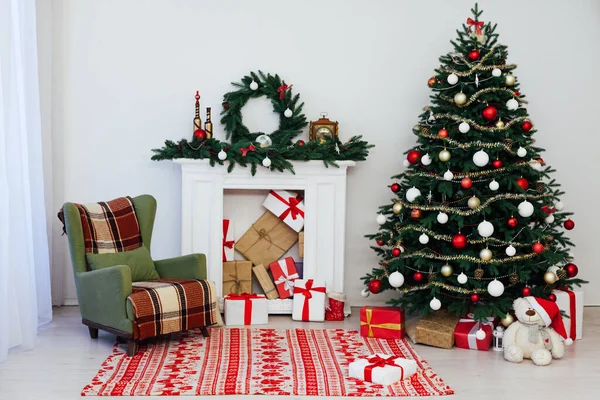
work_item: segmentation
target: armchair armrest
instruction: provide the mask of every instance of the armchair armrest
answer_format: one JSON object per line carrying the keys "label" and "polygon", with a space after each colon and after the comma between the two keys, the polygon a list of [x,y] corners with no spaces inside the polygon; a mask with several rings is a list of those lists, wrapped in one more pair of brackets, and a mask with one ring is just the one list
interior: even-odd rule
{"label": "armchair armrest", "polygon": [[132,322],[128,320],[126,312],[126,306],[127,298],[132,292],[132,286],[131,269],[125,265],[118,265],[93,271],[83,272],[79,272],[75,274],[78,297],[82,318],[99,324],[126,332],[133,333],[133,327]]}
{"label": "armchair armrest", "polygon": [[204,254],[191,254],[189,255],[154,261],[154,264],[157,271],[161,278],[174,279],[207,279],[206,266],[206,258]]}

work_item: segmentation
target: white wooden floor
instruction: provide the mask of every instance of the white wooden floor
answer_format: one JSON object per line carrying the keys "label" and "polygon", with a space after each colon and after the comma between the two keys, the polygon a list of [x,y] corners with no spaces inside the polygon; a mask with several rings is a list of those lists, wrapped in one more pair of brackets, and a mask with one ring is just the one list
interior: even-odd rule
{"label": "white wooden floor", "polygon": [[[415,344],[417,351],[457,393],[448,399],[506,399],[509,391],[514,391],[513,398],[537,400],[535,399],[588,399],[597,398],[600,387],[600,308],[586,308],[584,314],[584,338],[568,348],[566,359],[555,361],[548,367],[537,367],[528,362],[517,365],[504,361],[500,353],[492,351],[484,352],[459,349],[445,350]],[[42,329],[35,350],[23,352],[11,352],[7,362],[0,366],[0,399],[39,399],[47,400],[80,398],[80,391],[93,377],[106,357],[110,354],[114,341],[114,336],[101,332],[98,340],[89,339],[87,327],[80,324],[78,307],[55,308],[54,321]],[[352,316],[343,323],[302,323],[292,322],[289,317],[270,317],[270,327],[281,328],[299,327],[310,328],[356,328],[358,324],[358,312],[353,312]],[[258,396],[226,396],[228,400],[234,398],[256,399]]]}

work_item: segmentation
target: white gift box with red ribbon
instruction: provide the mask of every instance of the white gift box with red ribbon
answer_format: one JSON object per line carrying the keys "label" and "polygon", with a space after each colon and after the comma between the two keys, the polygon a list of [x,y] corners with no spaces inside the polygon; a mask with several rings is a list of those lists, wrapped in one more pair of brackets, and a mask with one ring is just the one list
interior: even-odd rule
{"label": "white gift box with red ribbon", "polygon": [[380,384],[386,386],[410,377],[417,371],[417,363],[413,360],[403,358],[393,355],[379,354],[375,354],[367,357],[360,357],[349,364],[349,377],[356,378],[365,381]]}
{"label": "white gift box with red ribbon", "polygon": [[[461,318],[455,328],[454,333],[456,346],[460,348],[479,350],[485,351],[489,350],[493,338],[494,322],[494,317],[488,317],[486,321],[482,322],[475,321],[471,313],[465,317]],[[485,333],[485,337],[482,339],[478,339],[476,335],[480,329]]]}
{"label": "white gift box with red ribbon", "polygon": [[582,289],[575,286],[572,290],[565,288],[552,291],[556,296],[556,303],[561,311],[567,314],[569,317],[563,317],[563,321],[568,338],[575,340],[582,338],[582,329],[584,300],[584,294]]}
{"label": "white gift box with red ribbon", "polygon": [[301,279],[294,280],[294,286],[293,293],[294,295],[292,313],[292,319],[298,321],[308,321],[323,322],[325,317],[325,308],[326,288],[323,282],[310,279],[305,280]]}
{"label": "white gift box with red ribbon", "polygon": [[223,219],[223,242],[222,261],[225,262],[230,261],[234,261],[234,245],[235,243],[234,238],[234,234],[233,223],[227,219]]}
{"label": "white gift box with red ribbon", "polygon": [[271,190],[269,194],[263,203],[264,207],[277,216],[285,223],[297,232],[299,232],[303,229],[304,223],[304,205],[303,198],[298,194],[281,190],[276,191]]}
{"label": "white gift box with red ribbon", "polygon": [[281,299],[290,298],[293,294],[293,289],[295,282],[299,277],[296,268],[295,263],[292,257],[286,257],[285,259],[269,264],[269,267],[273,276],[275,285],[276,285],[279,295]]}
{"label": "white gift box with red ribbon", "polygon": [[268,324],[268,301],[264,295],[250,294],[229,294],[224,299],[224,317],[226,325],[247,325]]}

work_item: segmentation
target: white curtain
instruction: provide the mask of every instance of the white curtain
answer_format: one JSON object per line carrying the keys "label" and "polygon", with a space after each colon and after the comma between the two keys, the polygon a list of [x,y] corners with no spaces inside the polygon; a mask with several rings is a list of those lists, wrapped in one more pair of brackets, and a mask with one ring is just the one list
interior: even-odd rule
{"label": "white curtain", "polygon": [[8,350],[14,347],[29,349],[34,346],[39,326],[50,321],[52,317],[50,290],[49,253],[44,200],[42,149],[37,58],[35,0],[0,0],[0,363],[7,358]]}

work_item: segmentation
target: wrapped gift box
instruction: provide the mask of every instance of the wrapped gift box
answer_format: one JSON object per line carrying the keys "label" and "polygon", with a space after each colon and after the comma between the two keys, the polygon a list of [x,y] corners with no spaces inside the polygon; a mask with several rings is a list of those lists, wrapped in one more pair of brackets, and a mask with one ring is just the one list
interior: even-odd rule
{"label": "wrapped gift box", "polygon": [[223,296],[231,294],[252,293],[252,263],[249,261],[231,261],[223,263]]}
{"label": "wrapped gift box", "polygon": [[416,325],[416,332],[415,343],[425,344],[440,348],[451,349],[454,345],[454,330],[460,318],[446,310],[442,309],[429,314],[422,318]]}
{"label": "wrapped gift box", "polygon": [[[460,348],[488,351],[491,345],[493,338],[494,322],[494,318],[490,317],[486,322],[480,322],[474,321],[473,314],[469,314],[459,320],[454,330],[454,337],[456,346]],[[482,329],[486,334],[484,340],[477,339],[476,334],[479,329]]]}
{"label": "wrapped gift box", "polygon": [[349,377],[356,378],[364,381],[381,384],[386,386],[410,377],[417,371],[417,363],[413,360],[406,359],[394,355],[377,354],[367,357],[361,357],[357,359],[349,364]]}
{"label": "wrapped gift box", "polygon": [[556,302],[560,310],[568,315],[568,317],[563,317],[563,320],[568,337],[573,340],[580,339],[582,338],[583,307],[584,305],[584,294],[582,289],[578,287],[575,287],[571,290],[567,288],[553,291],[557,298]]}
{"label": "wrapped gift box", "polygon": [[344,293],[336,292],[328,292],[327,295],[325,313],[325,321],[343,321],[345,316],[344,313],[344,308],[346,297]]}
{"label": "wrapped gift box", "polygon": [[270,269],[279,294],[279,297],[283,299],[288,298],[293,296],[293,289],[295,282],[299,277],[295,266],[295,262],[291,256],[270,264]]}
{"label": "wrapped gift box", "polygon": [[292,319],[298,321],[310,321],[323,322],[325,313],[325,302],[326,292],[325,283],[311,279],[305,280],[298,279],[294,282],[293,293],[294,295],[292,313]]}
{"label": "wrapped gift box", "polygon": [[259,282],[265,294],[268,299],[274,299],[279,298],[279,295],[277,289],[274,284],[265,267],[261,264],[253,267],[253,271]]}
{"label": "wrapped gift box", "polygon": [[222,261],[226,262],[227,261],[234,261],[234,245],[235,243],[234,238],[233,225],[229,219],[223,219],[223,251],[222,255],[223,257]]}
{"label": "wrapped gift box", "polygon": [[281,190],[277,191],[271,190],[269,194],[263,203],[263,206],[277,216],[281,220],[289,226],[296,232],[300,232],[303,228],[304,224],[304,207],[303,198],[298,194]]}
{"label": "wrapped gift box", "polygon": [[270,211],[265,212],[235,244],[235,249],[243,255],[255,265],[261,264],[266,266],[279,259],[295,244],[298,238],[298,234]]}
{"label": "wrapped gift box", "polygon": [[298,233],[298,248],[299,256],[300,258],[304,258],[304,231]]}
{"label": "wrapped gift box", "polygon": [[405,327],[404,325],[405,315],[404,311],[398,308],[388,307],[373,307],[368,306],[360,308],[360,336],[389,339],[402,339],[405,335]]}
{"label": "wrapped gift box", "polygon": [[227,295],[224,299],[224,309],[225,325],[249,325],[268,324],[268,301],[264,295],[250,294],[245,293],[240,295],[236,294]]}

